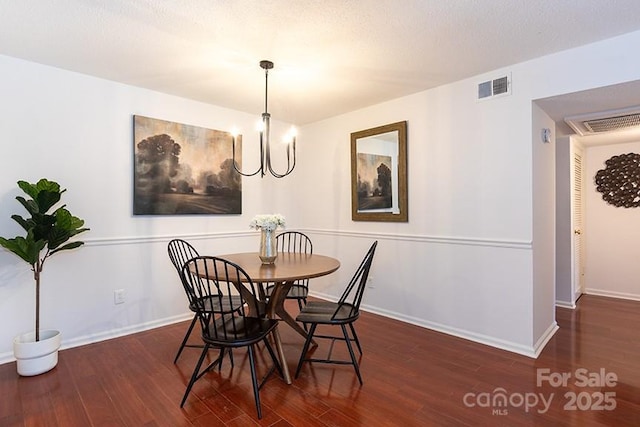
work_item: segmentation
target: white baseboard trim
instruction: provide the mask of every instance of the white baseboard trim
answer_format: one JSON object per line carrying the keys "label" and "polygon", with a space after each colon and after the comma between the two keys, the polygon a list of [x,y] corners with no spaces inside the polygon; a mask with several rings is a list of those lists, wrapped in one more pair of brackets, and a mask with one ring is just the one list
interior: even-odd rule
{"label": "white baseboard trim", "polygon": [[612,291],[602,290],[590,288],[585,288],[585,294],[592,295],[608,297],[623,299],[638,301],[640,301],[640,294],[635,294],[625,293]]}
{"label": "white baseboard trim", "polygon": [[575,309],[576,307],[576,306],[575,302],[571,302],[563,301],[556,300],[555,304],[557,308],[558,307],[571,309]]}
{"label": "white baseboard trim", "polygon": [[[169,325],[183,321],[192,319],[193,313],[189,312],[181,315],[173,316],[136,325],[127,326],[109,331],[77,337],[69,340],[64,340],[64,331],[62,331],[62,343],[60,350],[81,346],[107,340],[124,336],[160,327]],[[15,361],[12,351],[0,354],[0,364],[3,364]]]}
{"label": "white baseboard trim", "polygon": [[[541,347],[531,347],[485,335],[440,324],[436,322],[432,322],[383,309],[363,304],[360,308],[365,311],[411,324],[471,341],[526,356],[532,358],[537,358],[542,349]],[[311,291],[310,295],[319,298],[335,302],[337,300],[332,296]],[[543,343],[544,345],[557,329],[557,324],[555,328]]]}
{"label": "white baseboard trim", "polygon": [[558,323],[554,320],[548,328],[538,340],[534,346],[535,352],[535,358],[537,358],[543,350],[546,345],[553,336],[559,329]]}
{"label": "white baseboard trim", "polygon": [[[472,332],[409,316],[367,305],[363,305],[362,310],[453,336],[519,354],[532,358],[537,358],[544,347],[558,329],[558,325],[554,322],[538,341],[534,347],[529,347],[519,344]],[[116,329],[104,333],[86,335],[69,340],[63,340],[60,350],[81,346],[128,335],[192,319],[192,313],[184,314]],[[0,354],[0,365],[15,361],[12,352]],[[335,298],[330,295],[313,292],[311,296],[335,302]]]}

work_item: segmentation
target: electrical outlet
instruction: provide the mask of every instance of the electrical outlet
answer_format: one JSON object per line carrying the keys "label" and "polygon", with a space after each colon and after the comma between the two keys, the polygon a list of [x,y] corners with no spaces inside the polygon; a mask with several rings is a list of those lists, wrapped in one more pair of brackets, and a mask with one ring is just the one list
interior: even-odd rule
{"label": "electrical outlet", "polygon": [[114,304],[123,304],[125,301],[125,290],[123,289],[117,289],[119,290],[114,290]]}
{"label": "electrical outlet", "polygon": [[371,289],[374,289],[375,287],[372,276],[369,276],[367,279],[367,287]]}

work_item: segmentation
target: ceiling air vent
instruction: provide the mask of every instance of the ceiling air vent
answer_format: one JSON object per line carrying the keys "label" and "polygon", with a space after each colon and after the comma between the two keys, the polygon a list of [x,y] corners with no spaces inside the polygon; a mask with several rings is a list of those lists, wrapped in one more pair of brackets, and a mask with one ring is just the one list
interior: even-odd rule
{"label": "ceiling air vent", "polygon": [[504,76],[502,77],[496,78],[488,81],[482,82],[478,84],[478,100],[481,100],[493,98],[504,95],[509,95],[511,92],[511,80],[510,76]]}
{"label": "ceiling air vent", "polygon": [[633,127],[640,126],[640,106],[617,110],[613,110],[602,112],[573,116],[565,118],[565,122],[575,131],[581,136],[624,130]]}

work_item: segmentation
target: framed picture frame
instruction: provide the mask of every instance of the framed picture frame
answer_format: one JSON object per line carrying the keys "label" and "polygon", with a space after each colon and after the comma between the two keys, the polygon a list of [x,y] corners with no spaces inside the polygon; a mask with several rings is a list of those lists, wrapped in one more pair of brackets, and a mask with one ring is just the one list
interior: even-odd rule
{"label": "framed picture frame", "polygon": [[183,215],[206,214],[242,214],[242,188],[241,175],[233,169],[232,136],[227,132],[135,115],[133,119],[134,141],[134,186],[133,215]]}
{"label": "framed picture frame", "polygon": [[407,161],[407,121],[402,121],[351,133],[351,171],[352,203],[352,221],[408,222]]}

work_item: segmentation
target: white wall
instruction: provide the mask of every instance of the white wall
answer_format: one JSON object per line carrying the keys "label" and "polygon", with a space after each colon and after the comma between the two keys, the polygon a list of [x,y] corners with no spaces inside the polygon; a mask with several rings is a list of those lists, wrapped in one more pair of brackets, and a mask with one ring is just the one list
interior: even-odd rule
{"label": "white wall", "polygon": [[[539,347],[549,339],[558,327],[555,321],[555,276],[556,272],[555,257],[555,229],[556,195],[555,191],[556,181],[555,173],[556,163],[556,156],[555,125],[553,120],[535,104],[532,107],[532,122],[533,170],[533,263],[535,267],[533,271],[533,305],[532,309],[533,317],[533,324],[532,339],[539,339],[535,347]],[[549,129],[551,133],[551,139],[549,143],[542,142],[542,129]]]}
{"label": "white wall", "polygon": [[601,193],[597,192],[594,180],[597,171],[606,168],[605,162],[613,156],[632,152],[640,154],[640,141],[622,144],[587,147],[585,151],[586,162],[585,169],[585,274],[585,290],[587,294],[593,294],[640,300],[640,286],[638,282],[640,275],[640,264],[637,259],[640,252],[640,228],[638,224],[640,208],[631,208],[617,207],[604,201]]}
{"label": "white wall", "polygon": [[[22,179],[34,182],[43,176],[58,181],[67,191],[62,198],[72,213],[84,219],[91,230],[80,236],[87,245],[74,252],[63,252],[47,261],[42,278],[41,327],[60,329],[63,333],[63,348],[189,317],[182,289],[170,267],[166,252],[166,244],[171,237],[188,236],[205,253],[217,254],[241,250],[257,250],[258,234],[247,226],[256,213],[270,212],[274,207],[269,197],[285,183],[280,180],[244,179],[243,184],[243,215],[221,215],[158,217],[132,215],[133,131],[133,114],[226,131],[235,126],[245,130],[245,165],[257,163],[257,135],[252,135],[257,116],[238,112],[7,57],[0,56],[0,129],[2,153],[0,157],[0,236],[11,237],[23,232],[9,215],[26,213],[14,197],[22,193],[15,184]],[[11,253],[0,249],[0,357],[0,361],[10,360],[12,336],[34,329],[34,291],[32,275],[27,265]],[[113,305],[114,289],[126,289],[126,304]],[[289,126],[275,122],[273,132],[284,132]],[[289,223],[295,228],[295,217]]]}
{"label": "white wall", "polygon": [[[327,176],[326,187],[332,190],[313,192],[319,204],[304,206],[305,224],[324,233],[367,240],[379,238],[378,254],[373,266],[374,288],[366,290],[365,303],[372,310],[407,321],[529,354],[532,348],[531,311],[531,192],[529,187],[531,170],[531,135],[525,125],[525,138],[510,138],[517,123],[531,121],[530,109],[503,117],[503,110],[511,99],[504,98],[489,102],[474,101],[475,81],[470,80],[382,104],[304,127],[307,144],[323,148],[307,161],[304,173],[309,189],[318,187],[317,176]],[[408,120],[409,223],[352,222],[350,207],[350,133],[401,120]],[[341,244],[337,248],[342,259],[362,255]],[[501,122],[489,133],[485,123]],[[337,289],[326,289],[323,294],[338,295]],[[326,168],[332,168],[333,174],[326,174]]]}
{"label": "white wall", "polygon": [[[374,238],[380,241],[372,272],[374,288],[365,293],[365,305],[370,310],[527,355],[538,353],[548,330],[553,329],[552,308],[540,303],[553,293],[553,281],[534,279],[534,270],[548,271],[548,257],[534,257],[534,246],[546,247],[553,237],[549,230],[534,234],[534,199],[532,100],[640,78],[640,65],[630,46],[640,45],[640,32],[531,61],[308,125],[300,128],[298,169],[284,180],[243,178],[243,214],[238,216],[132,217],[131,208],[133,159],[132,114],[137,114],[216,129],[230,129],[234,124],[251,130],[254,116],[1,56],[0,105],[3,155],[0,159],[0,235],[14,235],[20,230],[7,218],[20,208],[15,201],[17,179],[35,180],[45,175],[69,189],[65,199],[72,212],[85,219],[92,230],[82,237],[88,244],[74,253],[62,254],[45,269],[43,296],[43,326],[62,329],[64,347],[186,318],[185,303],[166,258],[166,242],[173,236],[189,236],[203,252],[216,253],[256,249],[258,236],[246,229],[253,214],[277,211],[287,216],[290,228],[305,228],[312,236],[316,251],[340,258],[343,267],[333,275],[313,282],[317,294],[335,298]],[[409,223],[351,222],[349,133],[402,120],[408,120]],[[0,251],[0,360],[10,360],[11,337],[32,328],[32,280],[26,267],[11,254]],[[512,72],[513,95],[482,102],[474,100],[479,81]],[[113,306],[113,289],[126,288],[127,303]],[[256,149],[246,144],[247,160]],[[549,168],[550,155],[538,167]],[[594,64],[593,58],[607,58]]]}
{"label": "white wall", "polygon": [[[365,303],[369,309],[393,317],[529,355],[537,354],[555,329],[554,310],[554,233],[552,223],[555,199],[553,180],[555,160],[553,144],[534,161],[533,146],[540,148],[539,125],[533,125],[532,100],[603,86],[640,78],[639,60],[629,53],[628,47],[640,43],[640,32],[559,53],[315,123],[304,127],[306,143],[315,148],[300,159],[305,165],[298,182],[299,198],[315,200],[301,208],[305,226],[317,232],[313,240],[323,239],[352,264],[362,254],[346,245],[346,241],[381,239],[374,268],[374,287],[365,293]],[[350,217],[349,133],[401,120],[408,120],[409,220],[408,224],[352,222]],[[512,72],[513,95],[482,102],[474,101],[478,82]],[[534,201],[544,220],[535,232]],[[338,296],[338,286],[317,290],[321,295]],[[541,185],[543,190],[534,194],[534,184]],[[534,248],[540,248],[539,256],[534,256]],[[554,125],[542,114],[542,121]],[[595,63],[593,57],[607,59]]]}

